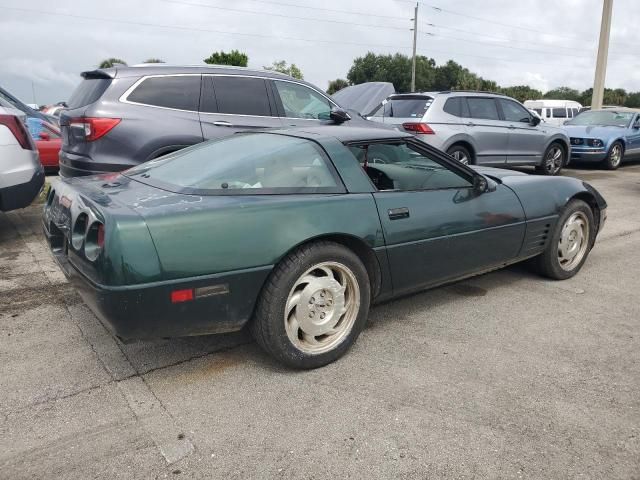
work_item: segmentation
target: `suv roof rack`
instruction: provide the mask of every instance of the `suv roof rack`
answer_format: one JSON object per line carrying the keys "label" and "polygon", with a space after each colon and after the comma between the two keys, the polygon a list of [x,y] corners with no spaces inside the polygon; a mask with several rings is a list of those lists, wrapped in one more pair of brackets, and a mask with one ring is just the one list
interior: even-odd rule
{"label": "suv roof rack", "polygon": [[503,96],[507,96],[507,95],[503,93],[490,91],[474,90],[467,90],[461,89],[463,90],[448,90],[437,92],[437,93],[441,94],[456,93],[460,92],[461,93],[474,93],[489,94]]}

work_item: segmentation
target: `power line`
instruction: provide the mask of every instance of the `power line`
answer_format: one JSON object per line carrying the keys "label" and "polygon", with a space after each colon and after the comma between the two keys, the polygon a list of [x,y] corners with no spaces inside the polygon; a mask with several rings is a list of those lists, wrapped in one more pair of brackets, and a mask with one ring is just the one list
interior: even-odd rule
{"label": "power line", "polygon": [[372,48],[381,48],[410,49],[410,46],[388,45],[364,43],[350,42],[340,40],[308,39],[296,37],[280,36],[268,34],[247,33],[234,31],[228,31],[209,29],[204,29],[196,27],[139,22],[120,19],[112,19],[92,16],[72,14],[30,9],[18,7],[0,6],[1,9],[12,10],[36,14],[40,14],[72,18],[124,24],[128,25],[189,31],[193,31],[226,35],[232,35],[255,37],[284,40],[292,40],[310,43],[318,43],[361,46]]}
{"label": "power line", "polygon": [[304,5],[300,5],[288,3],[264,0],[247,0],[259,4],[270,4],[282,6],[287,6],[309,10],[323,11],[330,12],[339,13],[362,16],[374,17],[381,18],[386,20],[390,19],[407,20],[409,16],[402,16],[380,15],[375,14],[352,11],[335,9],[326,8]]}
{"label": "power line", "polygon": [[[431,27],[463,33],[476,36],[499,40],[510,43],[529,44],[531,42],[525,42],[503,37],[481,33],[479,32],[462,29],[430,23],[425,23],[427,24],[422,24],[426,27]],[[588,51],[587,49],[583,49],[572,47],[568,47],[557,45],[548,45],[552,48],[584,52]]]}
{"label": "power line", "polygon": [[163,2],[189,6],[191,6],[239,13],[257,15],[264,15],[284,18],[308,21],[316,22],[320,22],[358,26],[372,27],[406,32],[407,28],[402,27],[386,26],[375,24],[360,23],[337,20],[313,18],[289,15],[269,12],[261,12],[253,10],[248,10],[225,7],[221,7],[205,4],[189,2],[181,0],[159,0]]}
{"label": "power line", "polygon": [[425,35],[467,42],[477,44],[488,45],[496,47],[505,48],[512,50],[529,51],[527,52],[539,53],[547,55],[562,56],[566,56],[576,58],[593,58],[585,55],[578,55],[570,53],[554,52],[525,48],[508,45],[499,44],[494,42],[485,42],[476,40],[468,39],[445,35],[432,33],[428,32],[423,32]]}
{"label": "power line", "polygon": [[[6,6],[0,5],[2,9],[38,14],[95,21],[154,28],[169,29],[193,32],[215,33],[224,35],[265,38],[283,40],[292,40],[305,42],[313,44],[322,43],[329,44],[363,46],[369,48],[374,48],[411,49],[411,46],[389,45],[349,42],[338,40],[334,41],[330,40],[312,39],[264,34],[226,31],[185,26],[150,23],[100,17],[73,14]],[[490,56],[485,56],[447,51],[429,49],[429,56],[433,53],[447,55],[451,57],[458,56],[483,59],[513,64],[536,65],[550,66],[550,63],[522,61]],[[426,52],[420,52],[424,57]]]}
{"label": "power line", "polygon": [[[444,8],[418,0],[419,3],[438,12],[442,12],[471,19],[478,21],[489,23],[516,30],[524,30],[545,35],[550,35],[562,38],[573,40],[579,39],[579,37],[574,35],[570,36],[547,32],[519,25],[508,24],[489,19],[451,10]],[[412,3],[416,0],[403,0]]]}

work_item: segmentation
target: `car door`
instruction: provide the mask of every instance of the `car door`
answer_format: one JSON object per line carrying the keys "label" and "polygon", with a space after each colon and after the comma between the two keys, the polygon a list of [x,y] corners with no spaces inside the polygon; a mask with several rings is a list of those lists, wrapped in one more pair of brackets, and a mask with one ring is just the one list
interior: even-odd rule
{"label": "car door", "polygon": [[629,158],[636,158],[640,156],[640,114],[637,114],[634,118],[629,127],[626,136],[626,148],[625,155]]}
{"label": "car door", "polygon": [[[420,140],[349,145],[351,150],[361,163],[377,190],[374,194],[385,238],[395,294],[426,286],[437,284],[502,264],[516,257],[522,244],[525,226],[523,210],[515,194],[509,189],[490,180],[491,190],[480,194],[474,188],[474,172],[426,146],[422,146]],[[370,163],[371,159],[386,158],[385,162]]]}
{"label": "car door", "polygon": [[200,120],[202,128],[203,138],[208,139],[217,138],[241,131],[281,127],[281,122],[277,114],[272,94],[265,79],[260,77],[235,75],[204,75],[200,106]]}
{"label": "car door", "polygon": [[502,98],[497,100],[500,106],[502,118],[509,130],[507,157],[507,164],[515,165],[520,164],[539,164],[542,158],[547,141],[547,133],[543,124],[534,125],[532,121],[532,117],[529,111],[525,107],[514,101],[506,98]]}
{"label": "car door", "polygon": [[328,122],[329,114],[332,108],[336,107],[336,104],[320,92],[307,86],[297,82],[285,80],[269,80],[272,86],[275,103],[278,114],[281,118],[282,123],[284,127],[293,126],[316,126]]}
{"label": "car door", "polygon": [[495,99],[491,97],[469,96],[466,101],[468,107],[469,117],[464,119],[465,127],[468,134],[474,138],[476,151],[475,154],[477,164],[487,164],[500,165],[506,163],[506,156],[508,145],[508,129],[501,120],[498,112],[498,108]]}

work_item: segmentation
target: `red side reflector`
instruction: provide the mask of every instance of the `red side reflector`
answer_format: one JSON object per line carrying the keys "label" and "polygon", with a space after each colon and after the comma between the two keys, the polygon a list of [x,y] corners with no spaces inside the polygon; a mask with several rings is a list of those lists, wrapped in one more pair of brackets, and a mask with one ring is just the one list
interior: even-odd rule
{"label": "red side reflector", "polygon": [[192,289],[187,289],[183,290],[176,290],[171,292],[171,303],[179,303],[188,301],[192,301],[194,298],[194,293]]}
{"label": "red side reflector", "polygon": [[408,131],[413,133],[424,134],[435,134],[432,128],[426,123],[409,122],[407,123],[403,123],[403,128]]}

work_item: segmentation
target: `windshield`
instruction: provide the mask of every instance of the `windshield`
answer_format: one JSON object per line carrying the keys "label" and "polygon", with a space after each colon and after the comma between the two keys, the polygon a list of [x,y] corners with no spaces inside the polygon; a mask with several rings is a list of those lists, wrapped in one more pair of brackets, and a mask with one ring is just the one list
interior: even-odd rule
{"label": "windshield", "polygon": [[319,145],[310,140],[283,135],[263,133],[236,134],[219,140],[202,143],[140,165],[125,172],[127,176],[144,183],[178,193],[190,193],[203,195],[295,193],[336,193],[342,191],[328,158]]}
{"label": "windshield", "polygon": [[610,126],[627,127],[635,114],[632,112],[621,112],[613,110],[607,110],[605,111],[585,111],[579,114],[573,119],[567,122],[566,125],[589,126]]}

